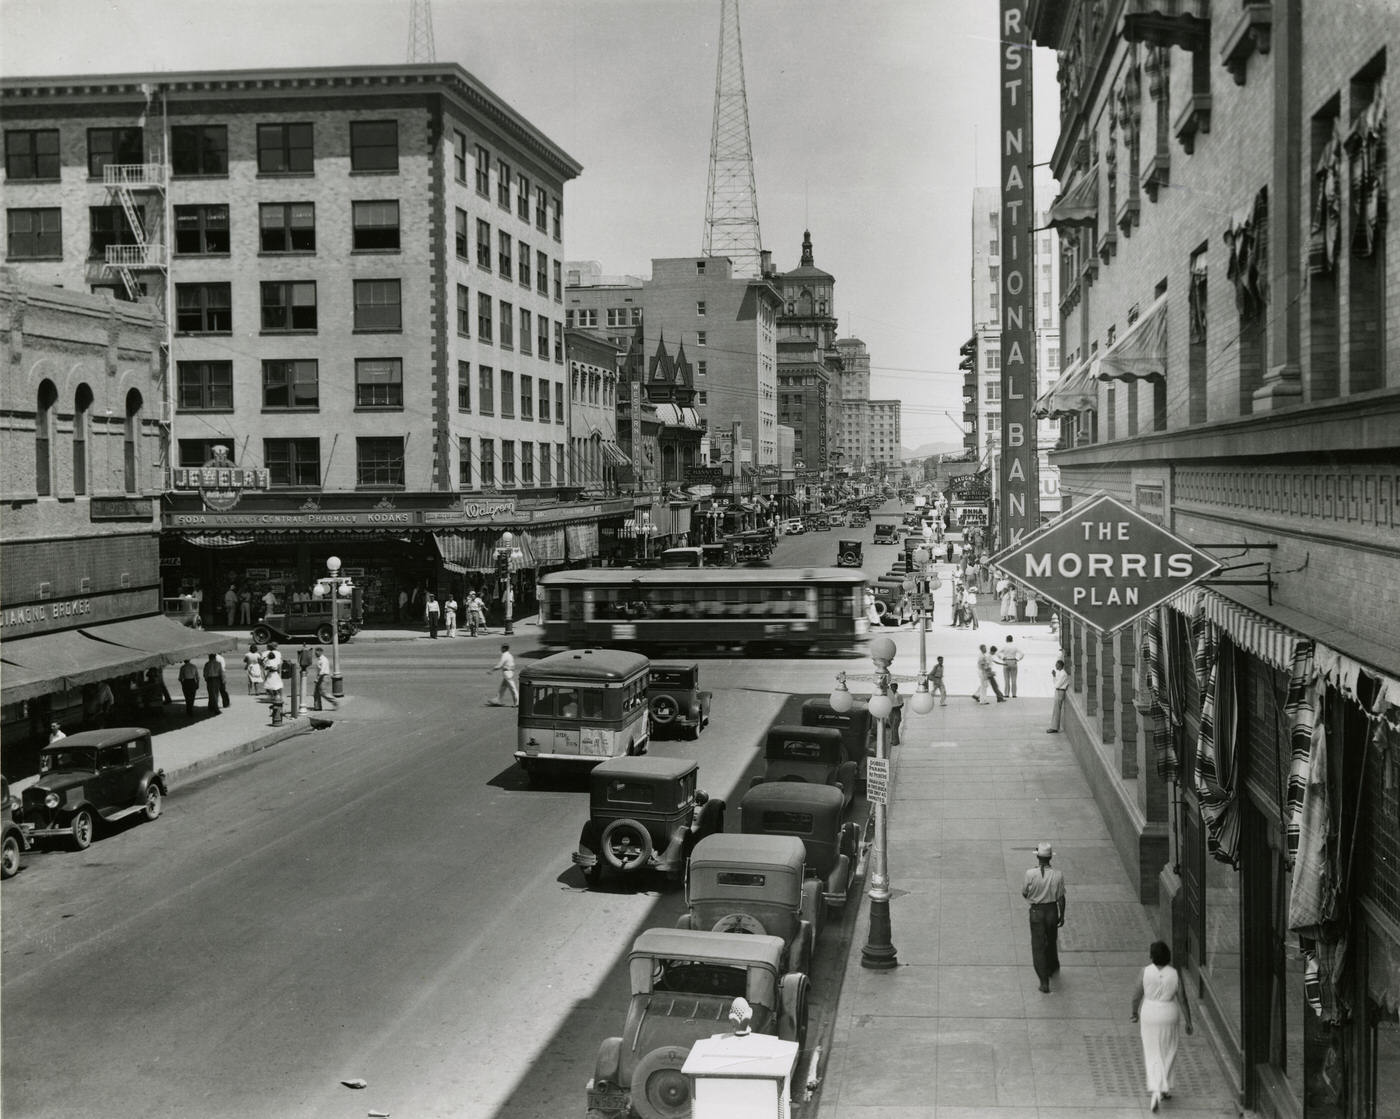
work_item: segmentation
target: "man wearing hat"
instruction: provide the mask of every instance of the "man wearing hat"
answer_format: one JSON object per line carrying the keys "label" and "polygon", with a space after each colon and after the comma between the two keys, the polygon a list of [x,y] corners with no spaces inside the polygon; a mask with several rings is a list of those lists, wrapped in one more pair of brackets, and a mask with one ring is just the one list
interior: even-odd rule
{"label": "man wearing hat", "polygon": [[1038,978],[1040,992],[1050,992],[1049,979],[1060,970],[1057,944],[1058,928],[1064,925],[1066,904],[1063,873],[1049,866],[1054,853],[1049,842],[1040,842],[1035,852],[1039,864],[1026,871],[1022,894],[1029,904],[1029,918],[1033,963]]}

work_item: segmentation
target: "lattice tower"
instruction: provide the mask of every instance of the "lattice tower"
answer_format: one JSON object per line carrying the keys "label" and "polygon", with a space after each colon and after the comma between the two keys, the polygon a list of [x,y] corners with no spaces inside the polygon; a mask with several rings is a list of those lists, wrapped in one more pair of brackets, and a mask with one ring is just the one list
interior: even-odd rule
{"label": "lattice tower", "polygon": [[411,19],[407,55],[407,61],[411,63],[436,62],[435,49],[430,0],[411,0]]}
{"label": "lattice tower", "polygon": [[703,254],[731,258],[735,276],[759,277],[761,269],[761,240],[742,53],[738,0],[722,0],[721,25],[711,143]]}

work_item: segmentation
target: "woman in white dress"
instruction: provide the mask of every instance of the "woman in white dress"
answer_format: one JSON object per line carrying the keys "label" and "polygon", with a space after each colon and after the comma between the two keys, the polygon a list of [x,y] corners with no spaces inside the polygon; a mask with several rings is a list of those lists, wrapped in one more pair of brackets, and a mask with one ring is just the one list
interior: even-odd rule
{"label": "woman in white dress", "polygon": [[1169,1099],[1172,1073],[1183,1023],[1188,1037],[1193,1031],[1190,1009],[1179,974],[1171,964],[1171,950],[1164,942],[1158,941],[1150,945],[1149,954],[1152,962],[1144,968],[1133,997],[1132,1021],[1139,1022],[1151,1111],[1156,1112],[1163,1099]]}
{"label": "woman in white dress", "polygon": [[250,645],[243,658],[248,684],[248,695],[253,696],[261,695],[263,691],[264,675],[261,659],[257,644],[255,643]]}

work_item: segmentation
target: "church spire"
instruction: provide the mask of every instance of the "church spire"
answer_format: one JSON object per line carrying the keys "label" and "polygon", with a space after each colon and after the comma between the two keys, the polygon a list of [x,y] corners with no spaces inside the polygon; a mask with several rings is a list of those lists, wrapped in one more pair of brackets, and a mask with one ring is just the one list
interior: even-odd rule
{"label": "church spire", "polygon": [[814,266],[814,261],[811,235],[809,230],[804,230],[804,235],[801,259],[801,266]]}

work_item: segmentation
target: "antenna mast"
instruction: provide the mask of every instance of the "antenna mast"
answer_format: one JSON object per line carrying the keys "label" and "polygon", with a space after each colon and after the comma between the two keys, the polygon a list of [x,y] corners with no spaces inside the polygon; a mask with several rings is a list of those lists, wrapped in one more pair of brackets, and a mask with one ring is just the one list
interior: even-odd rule
{"label": "antenna mast", "polygon": [[430,0],[411,0],[411,22],[408,42],[407,59],[409,63],[436,62]]}
{"label": "antenna mast", "polygon": [[717,67],[703,250],[704,255],[731,258],[734,276],[757,278],[761,271],[761,241],[742,54],[738,0],[721,0],[721,29]]}

